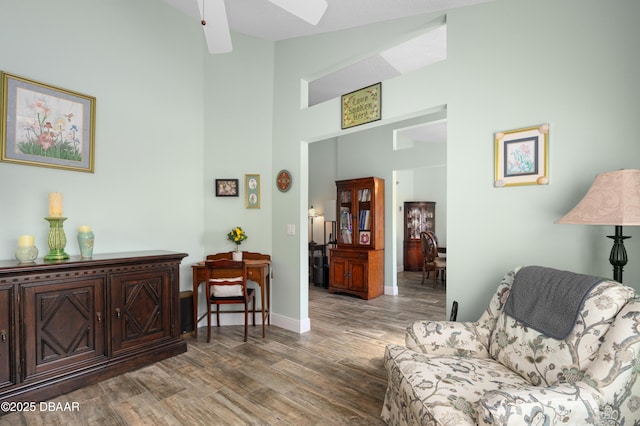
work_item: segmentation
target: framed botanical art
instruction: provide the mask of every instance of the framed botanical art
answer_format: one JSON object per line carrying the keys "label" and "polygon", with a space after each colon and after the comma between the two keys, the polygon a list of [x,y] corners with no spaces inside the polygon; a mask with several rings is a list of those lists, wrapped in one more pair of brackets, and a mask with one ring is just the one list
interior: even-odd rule
{"label": "framed botanical art", "polygon": [[5,162],[94,173],[95,109],[95,98],[65,89],[59,88],[2,72],[0,73],[2,101],[0,108],[1,151],[0,160]]}
{"label": "framed botanical art", "polygon": [[238,179],[215,179],[215,195],[218,197],[236,197],[239,195],[238,190]]}
{"label": "framed botanical art", "polygon": [[246,208],[260,208],[260,174],[245,174],[245,196]]}
{"label": "framed botanical art", "polygon": [[532,185],[545,185],[549,183],[548,162],[549,138],[549,124],[544,124],[537,126],[500,132],[495,133],[495,172],[494,187]]}

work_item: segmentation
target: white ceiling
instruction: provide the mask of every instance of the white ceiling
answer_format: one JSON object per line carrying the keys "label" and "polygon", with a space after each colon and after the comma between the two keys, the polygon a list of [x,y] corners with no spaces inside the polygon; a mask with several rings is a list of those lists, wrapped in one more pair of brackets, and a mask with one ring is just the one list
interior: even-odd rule
{"label": "white ceiling", "polygon": [[376,83],[390,79],[446,59],[446,25],[437,28],[412,38],[382,51],[309,82],[309,107]]}
{"label": "white ceiling", "polygon": [[[276,41],[341,30],[389,20],[489,2],[494,0],[327,0],[328,6],[324,15],[316,26],[310,24],[295,16],[266,0],[225,0],[226,8],[230,31],[268,40]],[[445,33],[434,31],[428,36],[413,42],[413,50],[408,50],[406,46],[376,55],[313,81],[309,85],[309,104],[313,105],[340,95],[430,64],[446,57],[446,29]],[[417,142],[429,142],[446,141],[446,126],[419,126],[403,131],[406,135]],[[194,25],[200,25],[200,16],[198,3],[204,0],[162,0],[194,19]],[[423,50],[417,54],[415,49],[417,45]]]}
{"label": "white ceiling", "polygon": [[[318,25],[314,26],[294,16],[266,0],[226,0],[226,7],[229,24],[231,31],[244,34],[263,39],[275,41],[340,30],[410,16],[440,11],[488,2],[494,0],[326,0],[328,4],[327,10]],[[198,4],[201,0],[162,0],[191,17],[200,25],[200,18]]]}

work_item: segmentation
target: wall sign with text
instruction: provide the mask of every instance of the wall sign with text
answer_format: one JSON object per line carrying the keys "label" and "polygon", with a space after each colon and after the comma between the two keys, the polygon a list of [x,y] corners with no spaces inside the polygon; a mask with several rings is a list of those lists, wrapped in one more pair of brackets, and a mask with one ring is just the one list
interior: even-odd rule
{"label": "wall sign with text", "polygon": [[341,96],[341,128],[344,129],[379,120],[381,119],[381,82]]}

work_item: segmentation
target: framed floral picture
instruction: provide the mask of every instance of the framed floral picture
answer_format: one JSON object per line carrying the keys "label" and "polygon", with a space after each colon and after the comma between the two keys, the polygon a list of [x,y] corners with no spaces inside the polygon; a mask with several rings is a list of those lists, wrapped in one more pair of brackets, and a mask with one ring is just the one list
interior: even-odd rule
{"label": "framed floral picture", "polygon": [[2,72],[0,73],[2,102],[0,109],[1,152],[0,161],[20,164],[94,173],[95,112],[95,98],[68,90],[59,88]]}
{"label": "framed floral picture", "polygon": [[545,185],[549,183],[548,162],[549,136],[549,124],[494,133],[495,149],[495,172],[494,187],[532,185]]}
{"label": "framed floral picture", "polygon": [[260,174],[245,174],[245,194],[246,208],[256,209],[260,209]]}
{"label": "framed floral picture", "polygon": [[215,179],[215,195],[218,197],[236,197],[239,195],[238,190],[238,179]]}

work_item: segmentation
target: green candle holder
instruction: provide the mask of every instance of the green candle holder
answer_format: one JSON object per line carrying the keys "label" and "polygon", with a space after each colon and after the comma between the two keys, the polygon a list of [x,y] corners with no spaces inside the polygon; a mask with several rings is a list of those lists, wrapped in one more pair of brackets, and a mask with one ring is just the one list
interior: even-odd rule
{"label": "green candle holder", "polygon": [[45,261],[55,261],[68,259],[71,257],[64,250],[66,243],[66,236],[63,227],[63,222],[68,218],[64,217],[44,217],[50,223],[50,227],[48,237],[48,243],[50,251],[44,258]]}

